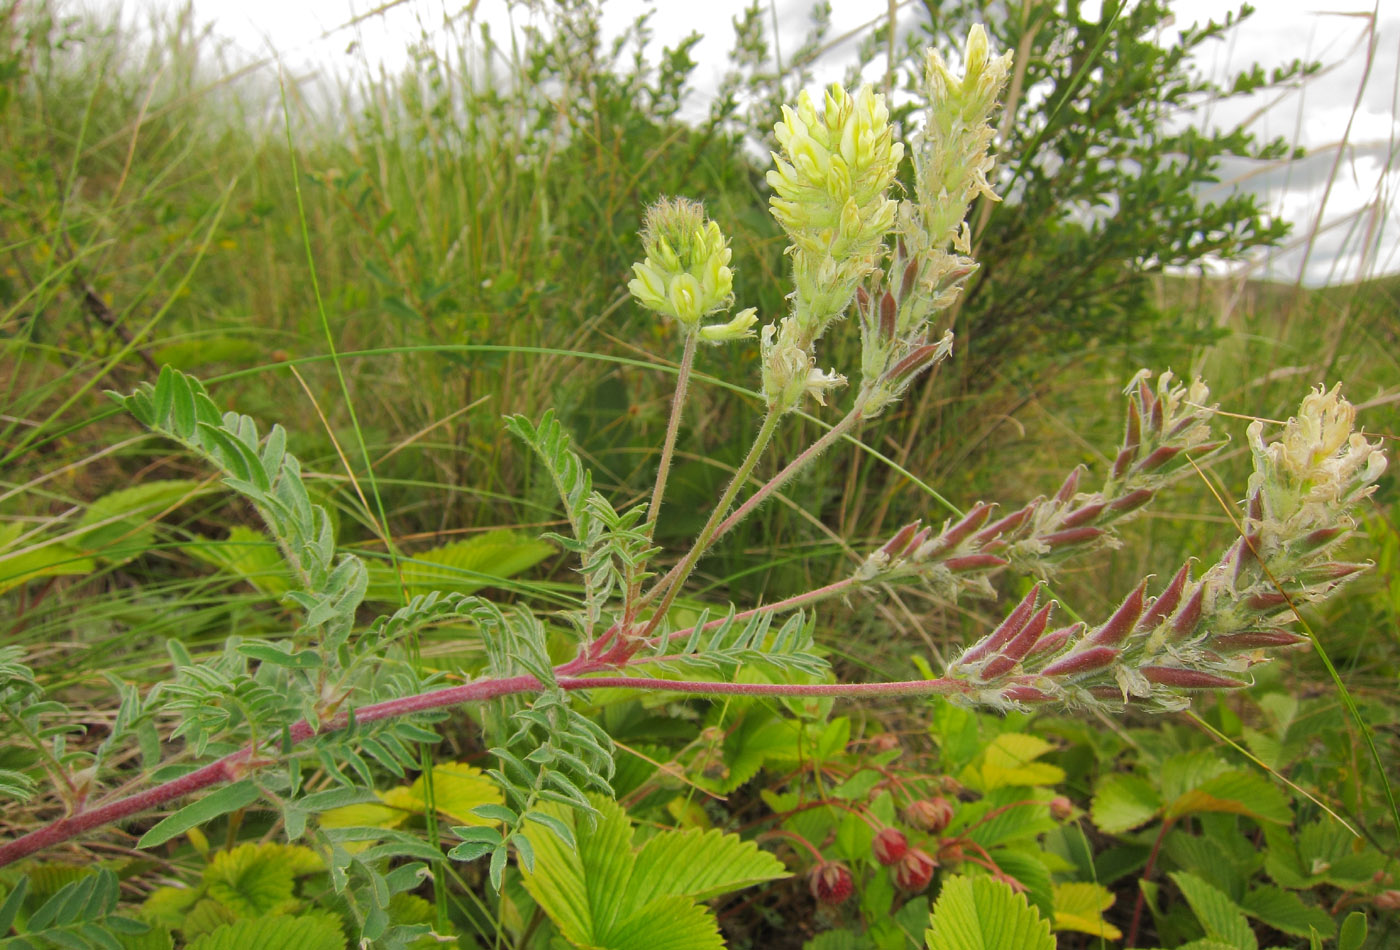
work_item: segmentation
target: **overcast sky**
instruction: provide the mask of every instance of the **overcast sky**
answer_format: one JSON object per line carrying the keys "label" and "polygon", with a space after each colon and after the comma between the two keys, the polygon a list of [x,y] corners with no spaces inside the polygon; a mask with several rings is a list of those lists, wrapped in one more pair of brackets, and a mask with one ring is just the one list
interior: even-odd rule
{"label": "overcast sky", "polygon": [[[1369,0],[1254,0],[1259,12],[1225,41],[1210,44],[1198,67],[1209,76],[1225,77],[1256,61],[1268,68],[1301,58],[1321,61],[1327,70],[1291,93],[1219,104],[1201,123],[1251,122],[1262,138],[1282,136],[1308,150],[1308,159],[1278,166],[1226,168],[1227,187],[1241,187],[1267,195],[1269,207],[1294,223],[1295,242],[1317,231],[1309,249],[1298,245],[1257,264],[1253,274],[1283,280],[1296,280],[1301,268],[1308,283],[1344,282],[1362,276],[1400,271],[1400,109],[1400,3]],[[253,55],[275,51],[297,67],[343,72],[382,62],[393,69],[406,62],[406,47],[470,4],[470,0],[409,0],[354,27],[340,28],[350,20],[384,5],[383,0],[193,0],[197,17]],[[734,35],[729,21],[745,6],[744,0],[606,0],[605,24],[619,30],[639,13],[652,8],[657,47],[673,44],[694,29],[706,36],[694,54],[700,63],[694,78],[700,91],[716,86]],[[806,32],[811,0],[770,0],[783,49],[792,50]],[[833,0],[833,38],[858,29],[886,4],[873,0]],[[1171,0],[1178,27],[1219,15],[1228,5],[1217,0]],[[853,43],[835,48],[824,60],[824,80],[840,78]],[[503,0],[478,0],[476,13],[503,30]],[[184,0],[124,0],[129,15],[145,7],[181,5]],[[905,17],[916,14],[906,3]],[[688,104],[702,112],[704,103]]]}

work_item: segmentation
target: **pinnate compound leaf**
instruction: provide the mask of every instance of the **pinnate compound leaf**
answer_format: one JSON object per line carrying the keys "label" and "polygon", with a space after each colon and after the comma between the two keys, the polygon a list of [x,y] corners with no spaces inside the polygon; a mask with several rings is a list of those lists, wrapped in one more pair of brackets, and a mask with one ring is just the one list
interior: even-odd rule
{"label": "pinnate compound leaf", "polygon": [[159,845],[192,828],[232,811],[246,807],[259,799],[260,791],[251,780],[243,780],[218,790],[181,809],[164,819],[144,834],[137,844],[137,848],[149,848]]}
{"label": "pinnate compound leaf", "polygon": [[346,940],[339,928],[327,918],[316,916],[272,916],[241,920],[218,928],[194,940],[187,945],[187,950],[314,950],[346,950]]}
{"label": "pinnate compound leaf", "polygon": [[1088,882],[1075,882],[1054,885],[1054,914],[1053,929],[1057,931],[1076,931],[1102,937],[1108,940],[1118,940],[1122,938],[1122,931],[1103,919],[1103,913],[1114,903],[1115,895],[1102,885]]}
{"label": "pinnate compound leaf", "polygon": [[926,933],[927,950],[1056,950],[1049,923],[1029,904],[1024,896],[1015,893],[1008,884],[986,877],[955,876],[945,882],[930,916],[930,926]]}
{"label": "pinnate compound leaf", "polygon": [[1242,910],[1226,894],[1190,872],[1175,872],[1170,875],[1186,899],[1196,917],[1204,928],[1209,939],[1220,941],[1240,950],[1257,950],[1257,941]]}
{"label": "pinnate compound leaf", "polygon": [[784,865],[775,856],[758,848],[756,844],[717,830],[691,829],[661,834],[647,841],[637,855],[631,886],[633,897],[640,904],[662,894],[678,894],[698,900],[705,900],[730,891],[789,876]]}
{"label": "pinnate compound leaf", "polygon": [[1122,833],[1145,824],[1156,816],[1162,804],[1157,791],[1149,781],[1141,777],[1124,773],[1114,773],[1104,777],[1099,781],[1091,805],[1091,815],[1094,823],[1100,830],[1110,834]]}
{"label": "pinnate compound leaf", "polygon": [[1336,933],[1336,923],[1323,908],[1306,905],[1296,893],[1267,885],[1246,893],[1238,904],[1246,914],[1275,929],[1293,936],[1306,937],[1314,930],[1328,940]]}
{"label": "pinnate compound leaf", "polygon": [[1185,792],[1167,805],[1165,813],[1168,818],[1178,818],[1192,813],[1218,812],[1242,815],[1258,820],[1289,824],[1293,817],[1287,798],[1275,785],[1259,774],[1238,770],[1224,773],[1207,780],[1197,787]]}

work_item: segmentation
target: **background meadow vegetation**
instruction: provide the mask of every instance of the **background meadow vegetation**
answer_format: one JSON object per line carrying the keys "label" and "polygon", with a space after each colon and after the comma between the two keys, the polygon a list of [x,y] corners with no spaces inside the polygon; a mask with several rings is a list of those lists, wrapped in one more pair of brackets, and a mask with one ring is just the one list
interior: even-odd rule
{"label": "background meadow vegetation", "polygon": [[[614,41],[584,0],[537,5],[531,29],[496,37],[465,13],[416,47],[410,69],[325,83],[238,61],[187,11],[140,35],[113,21],[77,16],[57,0],[2,0],[0,37],[0,646],[19,646],[45,687],[90,711],[68,744],[99,743],[118,707],[110,676],[143,690],[171,675],[170,643],[198,657],[233,635],[278,638],[287,628],[286,577],[247,509],[208,473],[112,406],[103,391],[129,392],[168,364],[205,379],[217,404],[287,427],[316,499],[334,514],[338,544],[372,562],[370,601],[392,609],[407,594],[440,587],[558,610],[579,590],[569,556],[538,536],[559,526],[553,489],[501,427],[502,415],[556,412],[618,510],[647,497],[674,379],[675,330],[636,307],[624,289],[644,207],[664,194],[696,197],[731,238],[737,300],[767,318],[784,310],[786,241],[767,211],[766,154],[779,105],[805,86],[827,37],[819,9],[807,43],[778,60],[758,5],[735,23],[734,70],[702,118],[680,119],[693,65],[687,43],[647,61],[644,21]],[[738,530],[704,563],[684,608],[772,601],[840,577],[902,524],[989,498],[1013,507],[1053,489],[1075,464],[1103,472],[1120,432],[1119,390],[1141,366],[1207,379],[1236,444],[1125,529],[1123,546],[1077,563],[1056,580],[1058,595],[1104,616],[1140,578],[1228,546],[1248,469],[1247,418],[1287,419],[1310,386],[1341,381],[1368,434],[1400,432],[1400,277],[1367,275],[1322,290],[1216,275],[1207,261],[1246,259],[1309,234],[1290,233],[1246,195],[1205,190],[1221,157],[1286,162],[1291,145],[1190,126],[1190,108],[1219,97],[1309,80],[1311,64],[1210,84],[1192,73],[1186,56],[1225,27],[1188,31],[1180,47],[1158,46],[1163,7],[1145,1],[1099,20],[1058,4],[933,3],[913,34],[893,38],[878,25],[858,44],[865,71],[904,91],[922,46],[956,49],[975,17],[1018,59],[1000,144],[1003,203],[972,210],[980,272],[956,312],[957,349],[948,364]],[[1034,902],[1055,919],[1061,946],[1309,946],[1311,936],[1344,947],[1347,913],[1364,912],[1372,948],[1398,940],[1394,803],[1400,587],[1394,477],[1385,479],[1350,554],[1377,566],[1306,620],[1322,651],[1287,654],[1243,693],[1199,698],[1192,714],[1118,721],[980,714],[888,701],[823,710],[812,736],[754,739],[704,702],[657,707],[619,700],[593,711],[626,750],[618,796],[639,826],[766,832],[814,743],[837,779],[888,765],[894,736],[908,780],[970,810],[1010,787],[1032,801],[1065,796],[1074,809],[1012,834]],[[818,614],[817,638],[847,679],[904,679],[996,625],[995,607],[909,592],[830,605]],[[748,446],[758,385],[756,346],[704,350],[656,539],[665,546],[692,536]],[[220,822],[148,854],[123,830],[45,855],[12,931],[99,860],[120,878],[122,907],[143,907],[157,887],[210,881],[211,851],[278,837],[255,815]],[[797,876],[723,898],[715,912],[732,947],[906,947],[892,898],[836,913],[817,906],[802,879],[811,859],[768,840]],[[516,892],[501,898],[466,864],[400,903],[465,946],[546,947],[558,925]],[[1175,810],[1190,762],[1244,773],[1266,808]],[[485,660],[470,629],[426,630],[419,645],[424,669],[477,670]],[[485,764],[469,708],[442,725],[431,762]],[[43,791],[0,807],[0,836],[11,838],[62,812],[61,800]],[[0,725],[0,770],[39,773],[18,721]],[[268,909],[228,900],[220,915],[150,946],[180,945]],[[323,883],[301,884],[283,913],[349,915]],[[985,776],[989,748],[1041,765],[997,785]],[[1079,918],[1062,911],[1054,888],[1072,880],[1100,886]],[[780,435],[773,458],[788,459],[819,430],[813,418]],[[122,761],[129,782],[154,766],[148,747]],[[858,359],[854,341],[831,344],[838,369]],[[913,122],[909,96],[899,93],[895,120]],[[411,780],[375,773],[384,790]]]}

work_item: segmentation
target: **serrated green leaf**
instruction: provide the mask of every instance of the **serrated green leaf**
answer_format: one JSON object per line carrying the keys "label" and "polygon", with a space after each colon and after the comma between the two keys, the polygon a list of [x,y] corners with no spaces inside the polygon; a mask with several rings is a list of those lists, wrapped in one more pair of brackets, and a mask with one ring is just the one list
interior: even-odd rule
{"label": "serrated green leaf", "polygon": [[218,790],[181,809],[164,819],[144,834],[137,844],[137,848],[148,848],[156,846],[192,828],[232,811],[246,807],[259,799],[261,793],[251,780],[244,780]]}
{"label": "serrated green leaf", "polygon": [[190,942],[186,950],[298,950],[345,950],[346,944],[345,937],[338,927],[326,917],[308,916],[279,916],[242,920],[220,927]]}
{"label": "serrated green leaf", "polygon": [[370,568],[370,585],[365,599],[372,601],[398,603],[404,589],[409,597],[422,596],[435,591],[469,594],[491,584],[516,576],[558,552],[552,544],[514,531],[502,529],[488,532],[466,540],[454,542],[399,558],[397,568],[385,562],[373,563]]}
{"label": "serrated green leaf", "polygon": [[[536,869],[522,876],[527,890],[569,941],[578,945],[619,950],[635,947],[719,947],[714,921],[708,910],[694,903],[698,895],[706,898],[787,873],[776,859],[734,836],[702,831],[663,832],[648,841],[639,852],[632,851],[632,831],[625,810],[607,798],[593,797],[590,801],[599,814],[591,827],[578,819],[578,813],[558,806],[542,806],[539,811],[570,828],[578,847],[571,850],[559,834],[533,836]],[[645,936],[650,943],[638,943]]]}
{"label": "serrated green leaf", "polygon": [[17,523],[0,525],[0,594],[40,577],[55,576],[72,576],[92,574],[97,568],[96,561],[74,546],[59,542],[47,542],[36,536],[19,543],[15,553],[7,555],[3,552],[25,534],[24,525]]}
{"label": "serrated green leaf", "polygon": [[1122,931],[1103,919],[1103,913],[1114,903],[1115,895],[1102,885],[1088,882],[1074,882],[1054,885],[1054,914],[1053,929],[1057,931],[1067,930],[1091,934],[1109,940],[1118,940],[1122,938]]}
{"label": "serrated green leaf", "polygon": [[121,545],[120,560],[128,559],[150,544],[154,536],[152,524],[164,512],[196,496],[202,487],[200,482],[188,480],[153,480],[117,490],[101,497],[91,503],[75,527],[81,532],[74,543],[89,552],[100,555],[114,545]]}
{"label": "serrated green leaf", "polygon": [[723,950],[724,946],[714,916],[707,908],[697,905],[692,900],[677,895],[660,898],[645,906],[607,934],[600,946],[610,950]]}
{"label": "serrated green leaf", "polygon": [[632,899],[640,905],[662,895],[678,894],[702,901],[730,891],[789,876],[781,861],[752,842],[715,830],[691,829],[660,834],[647,841],[637,854],[632,877]]}
{"label": "serrated green leaf", "polygon": [[224,904],[239,917],[253,917],[279,913],[293,903],[294,876],[291,863],[283,859],[283,852],[277,849],[269,849],[254,843],[246,843],[228,851],[222,851],[214,855],[203,875],[208,895]]}
{"label": "serrated green leaf", "polygon": [[926,939],[928,950],[1056,950],[1049,923],[1028,903],[1023,895],[1016,894],[1006,883],[987,877],[972,878],[957,875],[945,881],[931,914]]}
{"label": "serrated green leaf", "polygon": [[1100,778],[1091,805],[1091,816],[1094,823],[1101,831],[1112,834],[1118,834],[1143,825],[1157,816],[1162,804],[1155,787],[1143,777],[1124,773],[1113,773]]}
{"label": "serrated green leaf", "polygon": [[1003,733],[994,739],[962,774],[961,779],[972,788],[985,792],[1004,787],[1020,786],[1027,787],[1056,785],[1064,781],[1065,773],[1060,767],[1034,761],[1055,748],[1052,744],[1039,737],[1021,733]]}
{"label": "serrated green leaf", "polygon": [[[447,762],[434,765],[432,773],[434,807],[437,813],[463,825],[483,824],[495,820],[476,814],[476,808],[486,806],[504,807],[504,799],[498,786],[484,775],[482,770],[462,762]],[[426,793],[424,780],[421,775],[406,789],[410,799],[417,801],[419,814],[426,812]],[[403,804],[397,800],[392,804]]]}
{"label": "serrated green leaf", "polygon": [[184,545],[182,549],[192,557],[241,578],[260,592],[273,596],[281,596],[292,589],[293,581],[276,542],[262,532],[239,525],[230,528],[228,538],[222,541],[206,538]]}
{"label": "serrated green leaf", "polygon": [[1269,821],[1287,824],[1292,821],[1292,813],[1287,799],[1273,783],[1257,773],[1236,770],[1217,775],[1188,790],[1166,805],[1165,815],[1170,818],[1178,818],[1188,814],[1215,812],[1244,815],[1262,821]]}
{"label": "serrated green leaf", "polygon": [[1297,894],[1275,887],[1264,885],[1246,893],[1239,902],[1240,908],[1248,915],[1275,929],[1293,936],[1306,937],[1314,930],[1328,940],[1336,934],[1336,923],[1326,911],[1319,907],[1306,905]]}
{"label": "serrated green leaf", "polygon": [[1257,942],[1244,913],[1226,894],[1195,875],[1185,872],[1175,872],[1170,875],[1186,899],[1196,917],[1205,929],[1207,937],[1227,944],[1240,950],[1257,950]]}

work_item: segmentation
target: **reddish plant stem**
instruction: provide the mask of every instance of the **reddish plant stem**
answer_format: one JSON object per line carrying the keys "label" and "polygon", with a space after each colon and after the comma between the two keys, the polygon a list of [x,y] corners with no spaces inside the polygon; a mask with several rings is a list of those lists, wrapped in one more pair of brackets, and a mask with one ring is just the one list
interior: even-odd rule
{"label": "reddish plant stem", "polygon": [[[183,776],[141,792],[68,816],[0,846],[0,867],[104,825],[119,821],[201,790],[244,778],[260,761],[255,759],[256,747],[249,747],[228,755]],[[556,669],[558,687],[567,690],[613,687],[652,691],[671,691],[697,696],[720,695],[819,696],[946,695],[964,690],[965,685],[953,680],[922,680],[866,684],[765,684],[674,681],[622,676],[587,677],[576,675],[609,668],[608,662],[581,657]],[[538,691],[544,686],[533,676],[523,675],[464,684],[368,705],[354,710],[355,723],[370,723],[510,694]],[[290,727],[288,734],[292,746],[314,737],[347,728],[351,714],[345,711],[315,726],[303,719]]]}
{"label": "reddish plant stem", "polygon": [[1145,902],[1145,893],[1140,883],[1149,881],[1153,873],[1158,855],[1166,835],[1174,823],[1174,819],[1166,817],[1153,844],[1141,877],[1126,945],[1135,946]]}
{"label": "reddish plant stem", "polygon": [[844,435],[863,418],[864,403],[859,400],[850,412],[740,505],[721,522],[710,540],[712,544],[751,513],[760,504]]}
{"label": "reddish plant stem", "polygon": [[[143,791],[61,819],[0,846],[0,867],[99,827],[157,807],[200,790],[240,779],[249,771],[256,749],[249,747],[230,754],[185,775]],[[374,722],[418,712],[540,688],[535,677],[527,675],[467,684],[365,706],[355,711],[356,723]],[[291,744],[299,744],[316,735],[345,729],[349,722],[349,713],[340,713],[315,727],[305,720],[293,724],[289,731]]]}

